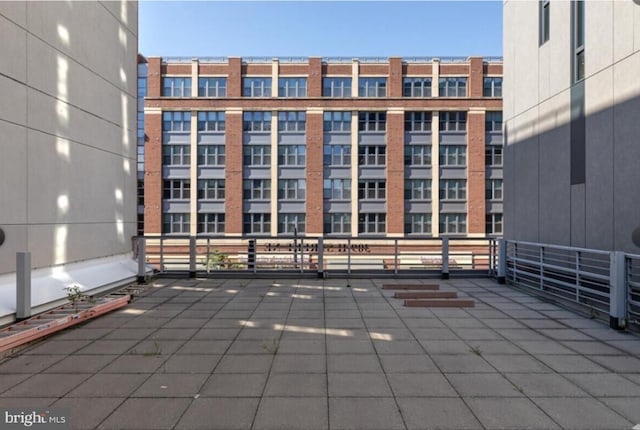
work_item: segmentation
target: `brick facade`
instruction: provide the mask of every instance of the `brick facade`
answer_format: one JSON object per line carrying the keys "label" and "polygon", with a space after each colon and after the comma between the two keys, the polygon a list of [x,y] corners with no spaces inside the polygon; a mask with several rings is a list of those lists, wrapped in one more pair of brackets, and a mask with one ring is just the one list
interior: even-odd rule
{"label": "brick facade", "polygon": [[467,161],[468,217],[468,234],[484,235],[485,231],[485,209],[486,205],[485,186],[485,147],[484,143],[485,135],[485,113],[481,112],[471,112],[468,116],[468,157]]}
{"label": "brick facade", "polygon": [[387,213],[387,234],[400,235],[404,234],[404,115],[401,113],[394,113],[387,116],[387,166],[386,173]]}
{"label": "brick facade", "polygon": [[243,224],[243,212],[242,208],[243,202],[243,126],[243,119],[241,113],[226,114],[225,146],[226,150],[225,177],[226,181],[225,188],[225,233],[229,235],[238,235],[242,234]]}
{"label": "brick facade", "polygon": [[321,235],[323,231],[323,116],[321,112],[307,114],[307,139],[306,143],[307,147],[306,170],[307,191],[306,204],[306,233],[312,235]]}

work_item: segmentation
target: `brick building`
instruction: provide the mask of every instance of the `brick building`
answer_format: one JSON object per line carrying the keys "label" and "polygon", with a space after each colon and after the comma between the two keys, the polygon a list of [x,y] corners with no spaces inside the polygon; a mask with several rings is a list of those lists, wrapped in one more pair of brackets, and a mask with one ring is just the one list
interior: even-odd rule
{"label": "brick building", "polygon": [[177,59],[149,57],[139,81],[145,84],[143,144],[144,166],[144,208],[140,207],[139,219],[144,219],[144,234],[207,234],[229,237],[307,235],[375,237],[428,236],[452,235],[469,237],[502,234],[502,60],[493,58],[319,58],[211,58]]}

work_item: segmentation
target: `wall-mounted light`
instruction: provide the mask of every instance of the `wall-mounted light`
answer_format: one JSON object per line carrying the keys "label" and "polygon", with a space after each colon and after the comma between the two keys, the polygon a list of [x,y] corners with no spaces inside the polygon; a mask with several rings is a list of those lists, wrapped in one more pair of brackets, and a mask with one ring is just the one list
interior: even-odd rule
{"label": "wall-mounted light", "polygon": [[5,239],[5,234],[1,227],[0,229],[0,246],[4,243]]}

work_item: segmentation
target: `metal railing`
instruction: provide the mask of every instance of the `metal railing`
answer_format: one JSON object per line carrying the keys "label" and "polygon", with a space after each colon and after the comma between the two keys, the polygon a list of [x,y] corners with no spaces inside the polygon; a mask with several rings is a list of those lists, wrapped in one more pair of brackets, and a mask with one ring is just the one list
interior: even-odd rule
{"label": "metal railing", "polygon": [[625,282],[627,286],[628,316],[630,323],[640,325],[640,255],[625,254],[625,261],[626,277]]}

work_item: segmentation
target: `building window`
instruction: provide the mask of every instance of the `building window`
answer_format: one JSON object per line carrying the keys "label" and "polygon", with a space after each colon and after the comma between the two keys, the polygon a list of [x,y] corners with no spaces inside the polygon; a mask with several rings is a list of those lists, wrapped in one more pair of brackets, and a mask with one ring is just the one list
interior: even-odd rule
{"label": "building window", "polygon": [[351,235],[351,213],[324,213],[324,223],[323,232],[326,234],[344,234]]}
{"label": "building window", "polygon": [[225,131],[225,119],[226,117],[225,112],[212,111],[210,112],[198,112],[198,131]]}
{"label": "building window", "polygon": [[503,197],[503,179],[490,179],[486,181],[486,200],[493,200],[502,201]]}
{"label": "building window", "polygon": [[572,3],[572,20],[573,42],[573,66],[574,83],[584,79],[585,75],[585,4],[584,0],[574,0]]}
{"label": "building window", "polygon": [[351,200],[351,179],[324,179],[323,184],[323,195],[324,199],[331,200]]}
{"label": "building window", "polygon": [[243,230],[245,234],[260,234],[267,235],[271,233],[271,215],[268,213],[252,213],[248,214],[243,214]]}
{"label": "building window", "polygon": [[163,132],[179,131],[179,132],[191,130],[191,112],[183,112],[174,111],[170,112],[163,112]]}
{"label": "building window", "polygon": [[485,148],[485,166],[503,166],[503,147],[500,145],[487,145]]}
{"label": "building window", "polygon": [[386,164],[386,146],[382,145],[363,145],[358,148],[359,166],[367,165],[371,165],[369,166],[377,165],[381,166]]}
{"label": "building window", "polygon": [[225,196],[225,179],[207,179],[205,180],[198,180],[198,191],[197,195],[199,200],[224,200]]}
{"label": "building window", "polygon": [[358,183],[358,200],[382,200],[386,199],[386,181],[363,181]]}
{"label": "building window", "polygon": [[439,117],[439,130],[449,132],[466,132],[467,112],[440,112]]}
{"label": "building window", "polygon": [[386,112],[359,112],[358,116],[359,120],[359,131],[364,132],[386,131]]}
{"label": "building window", "polygon": [[323,97],[352,97],[352,79],[348,77],[342,77],[338,78],[323,78]]}
{"label": "building window", "polygon": [[224,166],[226,161],[225,152],[225,145],[198,145],[198,166]]}
{"label": "building window", "polygon": [[178,180],[163,180],[163,199],[182,200],[190,200],[190,180],[180,179]]}
{"label": "building window", "polygon": [[270,145],[244,145],[243,150],[243,164],[246,166],[270,166],[271,162],[271,149]]}
{"label": "building window", "polygon": [[503,214],[486,214],[486,234],[497,235],[501,235],[503,232]]}
{"label": "building window", "polygon": [[358,232],[361,234],[381,234],[386,232],[386,214],[382,213],[362,213],[358,215]]}
{"label": "building window", "polygon": [[405,200],[431,200],[431,179],[406,179],[405,182]]}
{"label": "building window", "polygon": [[432,231],[432,217],[430,213],[420,213],[418,214],[406,214],[405,217],[405,229],[404,227],[405,234],[410,234],[431,235]]}
{"label": "building window", "polygon": [[495,97],[497,98],[502,97],[502,77],[485,77],[483,87],[483,97]]}
{"label": "building window", "polygon": [[199,77],[198,82],[198,97],[226,97],[226,91],[227,79],[223,77],[216,77],[212,78],[204,77]]}
{"label": "building window", "polygon": [[432,112],[405,112],[405,132],[432,132]]}
{"label": "building window", "polygon": [[286,235],[301,234],[305,233],[306,216],[302,213],[280,213],[278,216],[278,233]]}
{"label": "building window", "polygon": [[247,111],[243,113],[243,130],[249,132],[271,131],[271,112],[253,111]]}
{"label": "building window", "polygon": [[467,148],[466,145],[440,145],[439,150],[439,162],[441,166],[466,166],[466,152]]}
{"label": "building window", "polygon": [[304,166],[306,161],[306,149],[305,145],[278,145],[278,164],[281,166]]}
{"label": "building window", "polygon": [[439,80],[439,97],[466,97],[467,77],[440,77]]}
{"label": "building window", "polygon": [[377,77],[375,78],[359,78],[359,97],[386,97],[386,89],[387,79],[384,77]]}
{"label": "building window", "polygon": [[351,163],[351,145],[340,145],[324,144],[323,151],[324,165],[327,166],[331,165],[338,166],[349,166]]}
{"label": "building window", "polygon": [[550,0],[539,0],[539,44],[541,45],[548,41],[550,36]]}
{"label": "building window", "polygon": [[271,78],[261,77],[244,77],[243,80],[243,91],[242,95],[245,97],[272,97],[271,85]]}
{"label": "building window", "polygon": [[485,115],[485,132],[502,132],[502,116],[503,116],[501,111],[488,111]]}
{"label": "building window", "polygon": [[243,180],[243,188],[244,194],[243,198],[246,200],[271,200],[271,181],[268,179],[253,179],[251,180]]}
{"label": "building window", "polygon": [[292,111],[288,112],[278,112],[278,130],[281,132],[300,132],[305,131],[306,127],[306,112],[302,111]]}
{"label": "building window", "polygon": [[163,77],[163,91],[162,96],[169,97],[191,97],[191,77]]}
{"label": "building window", "polygon": [[466,180],[462,179],[441,179],[439,183],[439,196],[441,201],[450,200],[466,200]]}
{"label": "building window", "polygon": [[190,166],[190,145],[162,145],[163,165],[168,166]]}
{"label": "building window", "polygon": [[278,97],[306,97],[307,83],[307,78],[279,78],[278,83]]}
{"label": "building window", "polygon": [[466,234],[466,214],[456,214],[452,213],[444,214],[441,213],[439,219],[440,217],[439,230],[440,234]]}
{"label": "building window", "polygon": [[329,132],[351,132],[351,120],[352,116],[351,112],[324,112],[324,131]]}
{"label": "building window", "polygon": [[432,77],[417,77],[415,78],[404,78],[403,85],[403,97],[432,97]]}
{"label": "building window", "polygon": [[186,213],[163,213],[163,234],[190,234],[190,214]]}
{"label": "building window", "polygon": [[431,145],[405,145],[405,165],[410,166],[431,166],[431,152],[432,150]]}
{"label": "building window", "polygon": [[197,232],[207,234],[223,234],[225,231],[225,213],[208,213],[206,214],[198,214],[197,219]]}
{"label": "building window", "polygon": [[306,179],[278,179],[278,200],[304,200],[306,195]]}

